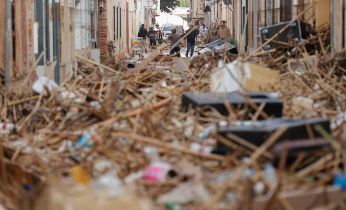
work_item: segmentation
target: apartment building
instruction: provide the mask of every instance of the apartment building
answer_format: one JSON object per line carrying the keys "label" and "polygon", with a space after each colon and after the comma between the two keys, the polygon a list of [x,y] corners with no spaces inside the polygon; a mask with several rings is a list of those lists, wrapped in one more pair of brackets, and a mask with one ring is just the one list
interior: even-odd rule
{"label": "apartment building", "polygon": [[105,61],[111,58],[115,58],[116,61],[124,59],[126,54],[131,52],[131,39],[136,36],[140,25],[144,24],[149,27],[155,24],[155,18],[157,15],[159,4],[157,0],[99,0],[103,3],[100,4],[99,37],[99,41],[101,61]]}
{"label": "apartment building", "polygon": [[98,62],[112,59],[119,60],[123,59],[127,53],[131,53],[131,39],[136,36],[140,25],[144,24],[148,27],[154,24],[159,8],[159,1],[154,0],[43,0],[0,0],[0,9],[6,12],[0,13],[0,44],[5,47],[0,47],[0,78],[6,78],[2,81],[19,81],[35,68],[37,76],[46,76],[60,82],[75,70],[77,66],[76,55],[80,55],[94,60]]}
{"label": "apartment building", "polygon": [[6,80],[15,81],[20,82],[23,77],[35,69],[38,76],[46,76],[59,82],[64,80],[68,74],[70,74],[76,66],[76,61],[75,56],[76,50],[89,52],[84,54],[89,54],[93,45],[92,40],[93,37],[91,24],[95,18],[93,11],[96,0],[28,0],[24,1],[18,0],[4,0],[0,2],[0,9],[6,12],[0,13],[0,41],[2,45],[7,47],[0,48],[0,69],[6,76]]}
{"label": "apartment building", "polygon": [[[344,33],[340,33],[343,27],[334,27],[337,25],[342,25],[345,21],[341,21],[342,17],[345,17],[343,10],[345,7],[345,0],[258,0],[254,1],[250,0],[204,0],[204,22],[209,26],[222,20],[227,21],[227,25],[231,30],[232,35],[239,43],[245,36],[245,48],[250,50],[258,47],[260,43],[259,29],[263,27],[270,26],[282,22],[286,22],[291,20],[304,11],[305,12],[301,19],[314,25],[320,27],[328,25],[331,20],[338,19],[332,22],[335,25],[330,29],[336,33],[334,33],[339,44],[335,46],[342,46],[340,37],[344,37]],[[195,6],[199,0],[192,0]],[[335,11],[340,11],[339,13],[335,13]],[[332,9],[333,13],[330,12]]]}

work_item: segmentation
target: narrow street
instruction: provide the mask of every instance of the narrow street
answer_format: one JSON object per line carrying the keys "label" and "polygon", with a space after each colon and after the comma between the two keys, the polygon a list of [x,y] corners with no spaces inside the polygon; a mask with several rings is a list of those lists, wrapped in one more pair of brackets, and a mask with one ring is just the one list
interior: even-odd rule
{"label": "narrow street", "polygon": [[346,0],[52,0],[0,0],[0,73],[0,210],[320,210],[346,210]]}

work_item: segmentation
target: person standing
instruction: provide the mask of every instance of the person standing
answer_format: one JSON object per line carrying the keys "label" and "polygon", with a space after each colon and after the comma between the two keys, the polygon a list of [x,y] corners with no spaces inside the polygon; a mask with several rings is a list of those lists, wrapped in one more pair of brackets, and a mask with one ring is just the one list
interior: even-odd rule
{"label": "person standing", "polygon": [[147,29],[146,29],[144,24],[142,24],[140,28],[138,33],[138,37],[140,37],[144,39],[146,39],[147,36],[148,38],[148,33]]}
{"label": "person standing", "polygon": [[146,44],[146,39],[149,35],[147,29],[146,29],[144,24],[142,24],[140,28],[138,33],[138,37],[143,39],[143,44],[142,44],[146,53],[147,53]]}
{"label": "person standing", "polygon": [[157,31],[157,40],[159,45],[161,45],[163,42],[163,34],[160,28],[159,24],[155,24],[157,25],[155,26]]}
{"label": "person standing", "polygon": [[174,46],[180,39],[181,37],[178,33],[177,35],[177,31],[174,27],[172,30],[172,33],[167,39],[171,41],[171,47],[170,54],[172,55],[176,54],[178,56],[176,57],[181,57],[180,52],[180,48],[179,43],[177,44],[178,45],[172,48],[173,44]]}
{"label": "person standing", "polygon": [[155,45],[156,47],[156,32],[152,26],[149,31],[149,36],[150,46],[152,50]]}
{"label": "person standing", "polygon": [[208,32],[208,28],[204,25],[206,24],[202,24],[202,26],[200,28],[200,32],[202,39]]}
{"label": "person standing", "polygon": [[194,56],[193,55],[196,42],[196,39],[199,33],[199,30],[193,27],[192,23],[189,27],[189,30],[186,32],[189,33],[186,38],[187,42],[187,47],[186,56],[187,58],[190,51],[190,57]]}
{"label": "person standing", "polygon": [[218,31],[218,38],[219,38],[225,41],[228,41],[231,35],[229,28],[226,25],[226,21],[221,21],[220,24]]}

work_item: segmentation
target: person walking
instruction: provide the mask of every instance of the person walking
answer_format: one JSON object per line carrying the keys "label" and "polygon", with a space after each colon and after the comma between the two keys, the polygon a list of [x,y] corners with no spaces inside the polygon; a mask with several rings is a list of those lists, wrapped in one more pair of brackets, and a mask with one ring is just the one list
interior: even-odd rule
{"label": "person walking", "polygon": [[187,42],[187,47],[186,56],[187,58],[190,51],[190,57],[192,57],[194,53],[195,43],[196,45],[196,39],[199,33],[199,30],[195,28],[194,27],[192,24],[189,26],[189,30],[186,32],[189,33],[186,38]]}
{"label": "person walking", "polygon": [[231,35],[229,28],[226,25],[226,21],[221,21],[220,24],[218,31],[218,32],[217,36],[221,39],[225,41],[228,41]]}
{"label": "person walking", "polygon": [[146,38],[150,36],[149,35],[147,29],[146,29],[144,24],[142,24],[140,28],[138,33],[138,37],[142,38],[143,40],[143,44],[142,44],[146,53],[147,53],[146,44]]}
{"label": "person walking", "polygon": [[174,27],[172,30],[172,33],[167,39],[171,41],[171,47],[170,54],[172,55],[176,54],[177,57],[181,57],[180,52],[180,48],[179,43],[177,44],[178,45],[172,48],[173,44],[174,46],[180,39],[181,37],[178,33],[177,35],[177,31]]}

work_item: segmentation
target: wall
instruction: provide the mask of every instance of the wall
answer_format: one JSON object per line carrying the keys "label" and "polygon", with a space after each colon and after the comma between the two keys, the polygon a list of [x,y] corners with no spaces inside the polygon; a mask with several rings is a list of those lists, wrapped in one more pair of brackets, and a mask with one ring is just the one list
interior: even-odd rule
{"label": "wall", "polygon": [[[4,67],[5,49],[5,29],[5,12],[1,12],[0,15],[0,46],[3,46],[1,47],[0,48],[0,74],[3,74],[4,72]],[[5,11],[5,2],[6,1],[2,0],[0,2],[0,11]],[[1,76],[0,78],[0,82],[2,82],[1,80]]]}
{"label": "wall", "polygon": [[88,57],[90,56],[91,50],[91,12],[95,9],[91,7],[91,0],[82,0],[78,3],[76,3],[75,10],[75,25],[74,23],[75,31],[75,49],[78,51],[82,51],[78,54],[83,54]]}
{"label": "wall", "polygon": [[115,56],[117,60],[122,58],[124,55],[124,51],[128,50],[127,49],[126,36],[127,27],[126,22],[126,5],[127,1],[121,0],[117,0],[113,1],[109,1],[107,2],[108,6],[107,5],[108,11],[107,15],[108,33],[109,37],[108,41],[113,41],[114,52],[114,56]]}
{"label": "wall", "polygon": [[136,14],[144,15],[143,9],[142,2],[137,5],[137,11],[136,6],[132,0],[109,0],[106,2],[106,6],[100,15],[100,46],[101,56],[104,58],[103,61],[106,61],[109,56],[108,50],[108,46],[112,45],[113,52],[111,57],[117,60],[121,60],[125,58],[126,54],[131,52],[131,40],[137,33],[138,27],[138,23],[144,19],[138,20]]}
{"label": "wall", "polygon": [[192,18],[195,19],[203,19],[204,17],[204,11],[203,13],[204,5],[204,0],[192,0],[191,6]]}
{"label": "wall", "polygon": [[137,33],[139,28],[142,23],[143,25],[145,21],[144,20],[145,17],[144,12],[144,0],[137,0],[137,5],[135,5],[135,9],[136,17],[135,22],[136,22],[135,26],[136,24],[136,31],[137,29],[136,33]]}
{"label": "wall", "polygon": [[[13,7],[11,19],[12,25],[11,30],[10,47],[9,72],[10,78],[9,78],[12,83],[15,79],[19,84],[28,73],[33,66],[35,60],[33,50],[33,16],[34,18],[33,9],[33,0],[21,1],[16,1],[12,2],[12,7]],[[0,2],[0,10],[3,11],[0,15],[0,43],[1,41],[0,48],[0,67],[1,71],[3,70],[5,61],[5,31],[6,33],[5,24],[5,9],[6,1],[4,0]]]}
{"label": "wall", "polygon": [[317,0],[316,5],[316,27],[321,27],[325,26],[330,23],[330,4],[331,4],[330,0]]}

